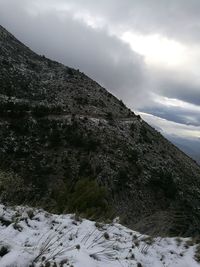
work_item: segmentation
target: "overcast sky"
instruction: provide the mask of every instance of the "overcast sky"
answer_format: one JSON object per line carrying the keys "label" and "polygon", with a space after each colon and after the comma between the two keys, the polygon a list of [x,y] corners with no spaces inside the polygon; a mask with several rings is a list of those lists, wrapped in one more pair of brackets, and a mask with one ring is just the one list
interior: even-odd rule
{"label": "overcast sky", "polygon": [[82,71],[94,79],[122,100],[133,110],[141,113],[145,120],[167,135],[175,135],[185,138],[200,140],[200,0],[103,0],[99,1],[91,0],[0,0],[0,24],[10,31],[23,42],[35,51],[39,53]]}

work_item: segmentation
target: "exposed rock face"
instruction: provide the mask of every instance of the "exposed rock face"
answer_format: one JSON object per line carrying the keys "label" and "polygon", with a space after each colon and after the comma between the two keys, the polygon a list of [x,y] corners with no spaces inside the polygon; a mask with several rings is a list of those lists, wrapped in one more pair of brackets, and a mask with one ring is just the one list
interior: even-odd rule
{"label": "exposed rock face", "polygon": [[[70,198],[75,196],[76,190],[81,190],[77,183],[84,179],[95,180],[99,186],[105,186],[107,193],[99,195],[104,199],[104,204],[96,203],[99,208],[104,208],[106,200],[115,215],[120,215],[125,223],[141,231],[163,234],[194,234],[198,229],[200,210],[200,167],[193,161],[132,112],[120,101],[95,82],[82,73],[58,63],[37,55],[17,40],[1,26],[0,28],[0,154],[1,170],[6,171],[13,171],[19,178],[19,184],[16,188],[16,193],[11,196],[5,193],[6,186],[0,184],[1,200],[20,204],[25,202],[34,205],[40,205],[51,210],[79,210],[80,203],[70,202]],[[82,191],[92,190],[86,182]],[[80,212],[84,212],[88,207],[82,207]],[[98,212],[98,216],[102,217],[102,212]],[[11,178],[10,187],[13,184]]]}

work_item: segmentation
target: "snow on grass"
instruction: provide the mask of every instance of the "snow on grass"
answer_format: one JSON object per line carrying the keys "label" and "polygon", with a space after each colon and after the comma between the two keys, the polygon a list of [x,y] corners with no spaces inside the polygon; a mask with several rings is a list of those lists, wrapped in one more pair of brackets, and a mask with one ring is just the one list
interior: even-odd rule
{"label": "snow on grass", "polygon": [[58,215],[50,214],[41,210],[33,209],[26,207],[20,207],[10,208],[0,205],[0,267],[36,267],[47,266],[96,267],[195,267],[200,266],[193,258],[195,253],[196,245],[192,242],[187,246],[189,239],[163,238],[153,238],[139,234],[117,223],[107,224],[103,224],[78,218],[76,215]]}

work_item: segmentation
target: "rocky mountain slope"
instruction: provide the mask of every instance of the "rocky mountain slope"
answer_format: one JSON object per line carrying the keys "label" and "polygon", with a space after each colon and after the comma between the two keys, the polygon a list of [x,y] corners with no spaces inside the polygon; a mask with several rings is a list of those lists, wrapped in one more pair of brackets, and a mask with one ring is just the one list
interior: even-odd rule
{"label": "rocky mountain slope", "polygon": [[72,212],[76,211],[90,218],[107,218],[118,215],[125,224],[143,232],[158,234],[179,234],[190,235],[195,234],[199,231],[200,209],[200,167],[193,161],[132,112],[120,101],[95,82],[79,71],[50,60],[33,52],[17,40],[1,26],[0,31],[0,164],[1,171],[0,182],[1,202],[7,202],[17,204],[26,203],[37,206],[41,206],[51,211],[61,212],[65,211]]}

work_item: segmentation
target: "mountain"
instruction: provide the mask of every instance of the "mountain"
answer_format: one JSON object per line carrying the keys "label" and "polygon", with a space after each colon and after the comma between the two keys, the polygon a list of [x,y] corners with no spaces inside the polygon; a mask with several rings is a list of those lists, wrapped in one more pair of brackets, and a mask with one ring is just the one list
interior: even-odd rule
{"label": "mountain", "polygon": [[164,235],[194,235],[199,231],[200,205],[200,167],[192,160],[136,115],[119,100],[83,73],[36,54],[1,27],[0,32],[0,161],[0,182],[1,202],[12,204],[28,204],[34,206],[39,206],[54,212],[77,212],[89,218],[102,219],[120,216],[121,221],[128,226],[144,233],[150,233]]}

